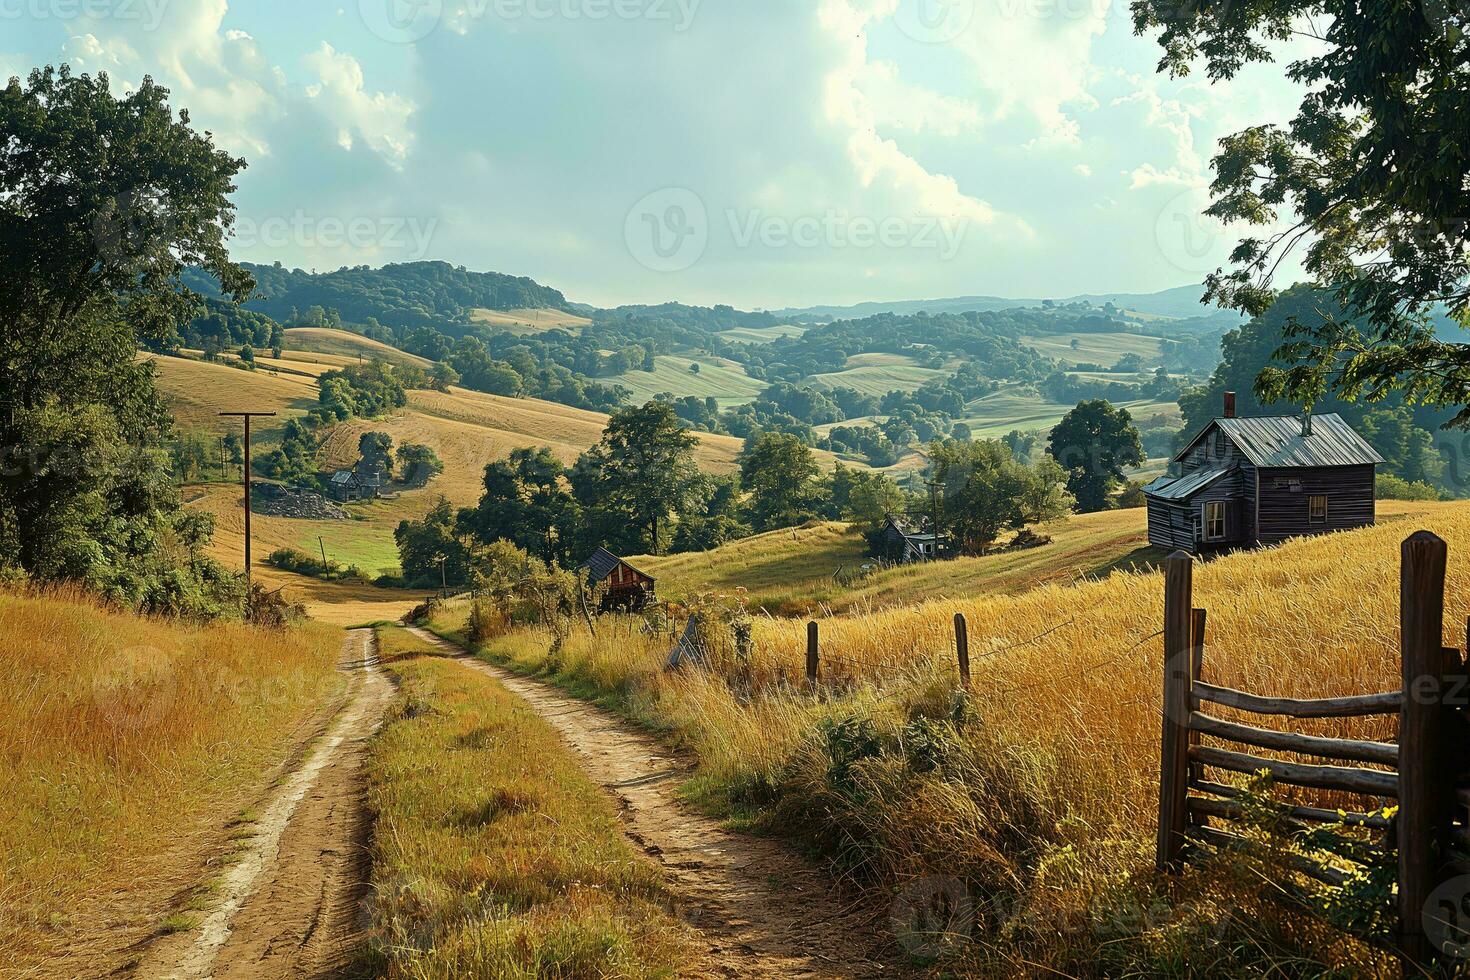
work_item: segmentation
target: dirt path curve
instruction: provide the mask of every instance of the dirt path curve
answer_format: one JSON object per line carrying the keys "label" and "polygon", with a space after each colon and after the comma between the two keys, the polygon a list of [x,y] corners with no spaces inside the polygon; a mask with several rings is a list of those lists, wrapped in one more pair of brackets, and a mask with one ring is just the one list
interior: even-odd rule
{"label": "dirt path curve", "polygon": [[360,912],[370,881],[369,845],[371,826],[366,806],[365,758],[368,744],[392,698],[393,686],[377,667],[376,644],[372,630],[354,630],[343,643],[343,669],[352,672],[348,703],[260,808],[241,849],[221,877],[201,926],[158,942],[146,954],[135,976],[172,980],[341,977],[347,975],[359,946],[364,923]]}
{"label": "dirt path curve", "polygon": [[721,975],[732,977],[880,977],[900,974],[885,954],[886,924],[870,910],[846,904],[835,894],[829,877],[776,841],[735,833],[679,804],[674,793],[689,767],[663,746],[617,716],[535,681],[489,664],[425,630],[411,626],[413,634],[495,678],[547,720],[583,758],[585,770],[620,802],[628,836],[664,867],[687,920],[710,941],[709,958]]}

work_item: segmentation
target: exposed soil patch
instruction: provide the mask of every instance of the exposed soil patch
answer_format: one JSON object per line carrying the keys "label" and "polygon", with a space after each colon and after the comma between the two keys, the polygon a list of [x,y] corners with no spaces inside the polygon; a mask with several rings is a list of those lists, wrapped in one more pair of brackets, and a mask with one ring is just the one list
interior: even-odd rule
{"label": "exposed soil patch", "polygon": [[674,793],[689,771],[688,764],[623,719],[545,685],[484,662],[424,630],[411,627],[413,634],[495,678],[555,727],[583,759],[586,772],[618,800],[629,837],[665,868],[673,891],[681,898],[684,917],[710,940],[709,959],[721,975],[735,977],[876,977],[900,974],[890,957],[892,947],[881,916],[837,892],[828,876],[778,842],[736,833],[678,803]]}
{"label": "exposed soil patch", "polygon": [[243,827],[238,851],[231,855],[196,926],[159,940],[145,952],[135,975],[152,978],[349,977],[367,925],[361,912],[369,884],[370,819],[366,807],[365,759],[368,744],[392,698],[392,685],[378,668],[372,631],[356,630],[344,642],[344,666],[354,677],[349,703],[260,808],[254,822]]}

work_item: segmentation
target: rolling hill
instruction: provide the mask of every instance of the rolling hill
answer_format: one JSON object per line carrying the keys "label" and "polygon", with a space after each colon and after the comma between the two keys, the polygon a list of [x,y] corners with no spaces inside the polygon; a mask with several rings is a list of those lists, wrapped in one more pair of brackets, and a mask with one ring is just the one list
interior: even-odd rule
{"label": "rolling hill", "polygon": [[[722,410],[751,401],[767,387],[767,383],[749,377],[741,365],[733,361],[707,356],[694,357],[663,355],[655,358],[655,372],[635,370],[603,380],[623,386],[633,391],[632,404],[641,404],[660,394],[667,393],[677,398],[688,396],[702,398],[714,397]],[[699,367],[698,374],[690,370],[696,363]]]}
{"label": "rolling hill", "polygon": [[593,322],[587,317],[556,308],[529,308],[506,310],[495,310],[478,308],[470,311],[470,318],[473,322],[497,328],[501,328],[519,336],[529,336],[557,329],[576,333]]}
{"label": "rolling hill", "polygon": [[432,367],[433,361],[407,353],[395,347],[346,330],[301,327],[286,329],[284,333],[286,350],[338,355],[352,363],[360,359],[386,361],[393,364],[410,365],[425,368]]}

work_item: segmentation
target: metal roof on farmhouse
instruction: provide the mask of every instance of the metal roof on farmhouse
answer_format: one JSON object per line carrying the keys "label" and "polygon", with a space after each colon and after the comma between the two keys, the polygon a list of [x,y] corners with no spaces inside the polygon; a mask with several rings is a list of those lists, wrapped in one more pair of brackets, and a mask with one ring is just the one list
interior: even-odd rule
{"label": "metal roof on farmhouse", "polygon": [[653,581],[653,577],[637,569],[609,551],[604,547],[599,547],[581,567],[589,572],[589,577],[592,582],[599,582],[607,578],[620,565],[625,565],[638,574]]}
{"label": "metal roof on farmhouse", "polygon": [[1311,434],[1303,435],[1303,419],[1299,416],[1286,416],[1243,418],[1219,418],[1203,429],[1175,459],[1182,459],[1215,426],[1219,427],[1255,466],[1265,468],[1290,467],[1330,467],[1381,464],[1386,461],[1348,423],[1334,412],[1311,417]]}
{"label": "metal roof on farmhouse", "polygon": [[1179,477],[1161,476],[1143,487],[1144,493],[1160,499],[1173,500],[1185,499],[1215,482],[1226,474],[1236,471],[1236,468],[1214,468],[1197,470]]}

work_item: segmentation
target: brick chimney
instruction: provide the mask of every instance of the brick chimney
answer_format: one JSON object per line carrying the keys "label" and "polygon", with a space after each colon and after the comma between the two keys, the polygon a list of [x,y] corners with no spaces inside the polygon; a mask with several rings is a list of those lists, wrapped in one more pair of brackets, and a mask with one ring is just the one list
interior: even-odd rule
{"label": "brick chimney", "polygon": [[1223,417],[1229,419],[1235,418],[1237,413],[1237,401],[1236,392],[1232,391],[1224,392]]}

